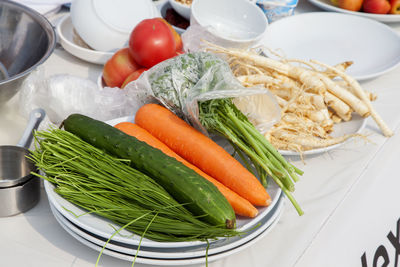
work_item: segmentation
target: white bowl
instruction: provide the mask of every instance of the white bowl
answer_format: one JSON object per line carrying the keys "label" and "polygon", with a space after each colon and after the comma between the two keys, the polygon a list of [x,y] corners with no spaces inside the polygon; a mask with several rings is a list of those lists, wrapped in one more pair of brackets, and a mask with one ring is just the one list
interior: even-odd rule
{"label": "white bowl", "polygon": [[70,11],[72,23],[80,37],[91,47],[96,50],[106,52],[113,52],[123,47],[127,46],[130,34],[134,27],[140,22],[145,19],[159,17],[160,15],[159,11],[151,0],[112,0],[74,0],[71,4],[71,11]]}
{"label": "white bowl", "polygon": [[247,0],[193,0],[191,7],[191,25],[199,25],[214,37],[214,42],[225,47],[249,47],[260,41],[266,31],[268,25],[268,21],[262,10],[256,5]]}
{"label": "white bowl", "polygon": [[[172,5],[168,2],[170,1],[166,1],[164,2],[163,2],[157,6],[160,12],[162,17],[165,19],[166,17],[166,13],[169,8],[172,8]],[[171,25],[175,30],[178,34],[182,34],[187,29],[180,28],[173,25]]]}
{"label": "white bowl", "polygon": [[177,0],[169,0],[169,2],[173,9],[179,14],[183,17],[189,20],[191,15],[191,7],[190,5],[186,5],[176,1]]}
{"label": "white bowl", "polygon": [[99,90],[101,90],[106,87],[106,85],[103,78],[103,74],[101,72],[98,77],[96,82]]}
{"label": "white bowl", "polygon": [[111,58],[114,53],[112,52],[105,52],[94,50],[84,46],[76,41],[77,36],[74,32],[74,30],[69,13],[61,19],[56,28],[56,31],[59,38],[61,44],[64,49],[71,54],[85,61],[97,64],[103,65]]}

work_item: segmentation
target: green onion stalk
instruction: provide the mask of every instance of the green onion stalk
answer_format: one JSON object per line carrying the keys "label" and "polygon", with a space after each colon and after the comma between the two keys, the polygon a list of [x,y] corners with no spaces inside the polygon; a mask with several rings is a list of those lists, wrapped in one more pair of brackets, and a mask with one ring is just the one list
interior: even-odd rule
{"label": "green onion stalk", "polygon": [[87,212],[75,216],[84,216],[88,213],[93,213],[110,220],[135,234],[155,241],[168,242],[193,241],[206,241],[216,239],[220,237],[227,237],[241,235],[238,231],[222,227],[209,225],[185,209],[185,205],[179,203],[173,198],[159,185],[153,179],[129,166],[129,161],[116,158],[92,146],[71,133],[58,129],[51,129],[47,131],[40,131],[35,133],[35,150],[31,151],[31,158],[41,172],[35,175],[48,181],[55,186],[55,192],[65,199],[87,211]]}
{"label": "green onion stalk", "polygon": [[199,119],[203,126],[210,132],[218,133],[228,139],[238,152],[248,169],[252,170],[250,165],[243,156],[242,151],[249,159],[257,171],[260,179],[265,187],[267,182],[266,177],[270,176],[282,190],[294,206],[300,216],[303,212],[293,195],[294,189],[294,182],[298,182],[298,175],[302,175],[303,172],[287,161],[268,141],[254,126],[248,119],[234,104],[231,98],[223,98],[204,101],[199,103]]}

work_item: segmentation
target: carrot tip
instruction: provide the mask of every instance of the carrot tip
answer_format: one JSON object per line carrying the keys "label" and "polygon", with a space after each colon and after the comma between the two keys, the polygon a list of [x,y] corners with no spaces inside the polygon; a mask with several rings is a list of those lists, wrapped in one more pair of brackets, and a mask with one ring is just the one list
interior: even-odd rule
{"label": "carrot tip", "polygon": [[269,206],[272,202],[271,198],[270,200],[269,198],[266,202],[266,206]]}

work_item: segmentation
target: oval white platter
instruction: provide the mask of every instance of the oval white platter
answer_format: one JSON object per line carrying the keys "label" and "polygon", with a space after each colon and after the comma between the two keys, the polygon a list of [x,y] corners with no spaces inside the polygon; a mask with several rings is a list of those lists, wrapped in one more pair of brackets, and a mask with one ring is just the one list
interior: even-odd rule
{"label": "oval white platter", "polygon": [[[333,131],[331,135],[333,137],[337,137],[349,134],[359,134],[366,127],[367,119],[360,116],[356,114],[352,114],[352,120],[346,122],[342,122],[334,125]],[[327,147],[314,149],[302,152],[301,155],[312,155],[317,154],[324,153],[337,148],[349,142],[355,138],[353,137],[343,142],[333,145]],[[282,150],[278,150],[282,155],[291,156],[297,156],[301,154],[296,151]]]}
{"label": "oval white platter", "polygon": [[264,53],[271,58],[277,58],[269,49],[288,59],[301,59],[307,61],[313,59],[331,65],[335,65],[347,61],[353,61],[353,65],[346,70],[346,73],[359,81],[374,78],[388,72],[396,67],[400,64],[400,35],[387,25],[367,18],[351,15],[333,12],[312,12],[299,14],[283,18],[270,24],[267,30],[265,37],[260,43],[268,48],[264,49]]}
{"label": "oval white platter", "polygon": [[[215,242],[211,244],[208,250],[208,256],[225,252],[241,245],[253,239],[267,229],[277,218],[281,212],[283,206],[284,198],[282,195],[277,204],[273,209],[270,214],[260,221],[258,227],[251,230],[245,235],[241,237],[235,237],[224,240],[220,242]],[[54,206],[50,204],[51,209],[58,222],[65,228],[66,227],[81,237],[97,245],[102,247],[106,244],[106,248],[122,253],[134,256],[137,252],[139,246],[132,246],[121,243],[111,241],[107,243],[107,239],[96,236],[89,232],[85,231],[72,223],[61,214],[57,210]],[[199,257],[206,257],[206,251],[205,247],[198,247],[190,247],[169,249],[140,247],[138,252],[138,256],[159,259],[183,259]]]}
{"label": "oval white platter", "polygon": [[329,11],[337,12],[354,15],[368,18],[383,22],[400,22],[400,15],[392,14],[373,14],[371,13],[350,11],[345,9],[340,8],[332,4],[330,0],[309,0],[309,2],[318,7],[324,10]]}
{"label": "oval white platter", "polygon": [[[207,260],[208,262],[212,262],[223,258],[238,252],[252,245],[269,233],[277,223],[282,213],[283,207],[283,202],[281,201],[277,207],[275,219],[273,219],[270,225],[258,233],[255,237],[250,240],[230,249],[228,249],[220,253],[217,253],[212,255],[208,255]],[[134,255],[121,252],[118,248],[115,250],[109,248],[105,248],[91,241],[78,234],[64,224],[62,219],[62,215],[58,214],[61,216],[54,215],[56,219],[60,224],[70,235],[83,244],[99,252],[102,251],[106,255],[132,262],[134,258]],[[163,258],[163,259],[148,257],[137,256],[135,261],[136,263],[149,264],[155,266],[176,266],[198,264],[204,264],[206,261],[206,257],[185,258],[167,259]]]}

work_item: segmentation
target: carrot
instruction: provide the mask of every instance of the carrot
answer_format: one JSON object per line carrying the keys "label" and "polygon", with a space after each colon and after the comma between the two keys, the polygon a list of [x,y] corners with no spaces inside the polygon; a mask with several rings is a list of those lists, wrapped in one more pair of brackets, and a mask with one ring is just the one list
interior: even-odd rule
{"label": "carrot", "polygon": [[129,135],[133,136],[139,140],[144,142],[151,146],[160,150],[165,154],[169,156],[174,158],[195,171],[209,181],[212,182],[225,197],[231,205],[234,210],[236,214],[253,218],[258,214],[258,210],[247,200],[243,198],[236,193],[225,186],[212,177],[208,175],[195,166],[190,163],[181,157],[173,151],[166,145],[159,140],[144,129],[137,125],[133,123],[129,122],[121,122],[114,126],[116,128]]}
{"label": "carrot", "polygon": [[179,155],[235,192],[256,206],[267,206],[271,203],[271,199],[269,195],[258,179],[219,145],[206,136],[189,125],[166,108],[156,104],[146,104],[139,109],[136,114],[135,119],[136,124],[145,129]]}

